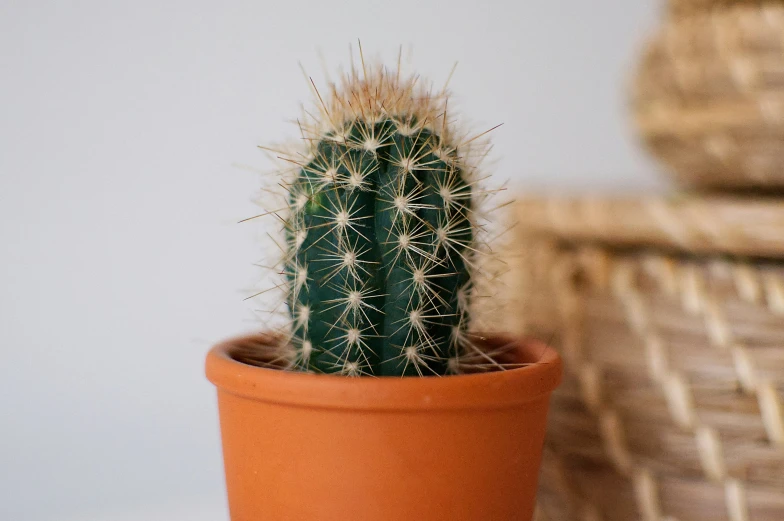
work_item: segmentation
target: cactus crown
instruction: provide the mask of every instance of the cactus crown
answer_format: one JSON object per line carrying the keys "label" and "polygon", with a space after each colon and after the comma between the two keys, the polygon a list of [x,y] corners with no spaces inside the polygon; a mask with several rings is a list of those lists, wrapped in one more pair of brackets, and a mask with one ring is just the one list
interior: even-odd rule
{"label": "cactus crown", "polygon": [[478,205],[488,192],[478,187],[477,166],[488,150],[474,138],[457,135],[448,117],[447,91],[434,92],[420,85],[419,78],[377,66],[367,69],[364,63],[360,72],[352,68],[339,86],[332,84],[327,100],[316,90],[318,113],[301,126],[306,149],[286,155],[285,211],[278,214],[285,233],[282,261],[284,300],[291,319],[287,331],[292,349],[291,365],[301,370],[352,375],[440,375],[458,372],[475,350],[468,335],[485,245]]}

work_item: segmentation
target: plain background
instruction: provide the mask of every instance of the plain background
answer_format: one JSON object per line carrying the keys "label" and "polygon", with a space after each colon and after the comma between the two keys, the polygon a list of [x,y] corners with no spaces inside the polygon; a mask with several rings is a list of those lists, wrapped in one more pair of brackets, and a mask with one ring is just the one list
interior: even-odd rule
{"label": "plain background", "polygon": [[659,6],[654,0],[388,1],[109,1],[0,1],[0,519],[12,521],[223,521],[227,519],[214,391],[202,375],[203,356],[213,341],[259,327],[251,304],[242,300],[259,274],[252,265],[262,250],[253,227],[235,223],[259,210],[250,202],[261,183],[244,165],[264,171],[272,165],[255,146],[297,136],[291,120],[310,95],[297,61],[323,85],[320,52],[332,72],[349,63],[348,47],[360,38],[366,52],[394,59],[400,44],[413,48],[413,69],[441,84],[455,61],[460,62],[451,84],[456,106],[481,129],[504,122],[494,134],[498,177],[511,178],[518,191],[608,192],[661,190],[664,186],[655,166],[638,147],[629,123],[625,94],[640,43],[658,21]]}

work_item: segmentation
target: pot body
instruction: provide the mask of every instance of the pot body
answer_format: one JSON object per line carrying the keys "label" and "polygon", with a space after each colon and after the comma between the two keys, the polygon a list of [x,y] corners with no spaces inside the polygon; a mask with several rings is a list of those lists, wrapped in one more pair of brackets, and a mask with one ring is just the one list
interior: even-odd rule
{"label": "pot body", "polygon": [[528,521],[532,518],[550,393],[560,381],[560,360],[553,350],[536,342],[516,342],[514,356],[523,368],[462,376],[411,378],[355,378],[287,372],[244,365],[231,357],[236,340],[215,347],[207,357],[207,375],[218,388],[218,400],[231,521],[394,521],[460,521]]}

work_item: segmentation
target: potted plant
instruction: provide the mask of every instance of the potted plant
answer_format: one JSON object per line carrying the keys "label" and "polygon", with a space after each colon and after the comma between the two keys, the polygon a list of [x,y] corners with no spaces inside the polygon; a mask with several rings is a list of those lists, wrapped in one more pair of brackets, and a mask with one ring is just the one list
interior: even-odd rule
{"label": "potted plant", "polygon": [[540,342],[474,331],[473,311],[481,306],[476,290],[483,263],[481,234],[485,231],[477,205],[484,195],[474,159],[483,155],[476,139],[458,137],[447,115],[446,91],[434,94],[413,77],[380,66],[368,67],[348,72],[340,86],[333,85],[329,96],[317,95],[319,113],[303,130],[304,150],[283,158],[293,166],[280,184],[285,188],[285,211],[277,211],[285,245],[280,271],[290,323],[286,329],[232,340],[214,347],[207,356],[206,373],[217,389],[229,504],[232,521],[531,520],[550,393],[560,381],[561,365],[557,353]]}

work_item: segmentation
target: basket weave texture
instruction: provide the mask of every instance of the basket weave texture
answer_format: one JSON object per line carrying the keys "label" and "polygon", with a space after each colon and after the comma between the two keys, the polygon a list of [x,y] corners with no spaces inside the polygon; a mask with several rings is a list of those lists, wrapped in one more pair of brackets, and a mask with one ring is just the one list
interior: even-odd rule
{"label": "basket weave texture", "polygon": [[732,1],[672,0],[669,13],[657,34],[647,43],[633,87],[632,111],[636,126],[646,147],[667,166],[679,181],[691,186],[717,188],[745,188],[784,187],[784,2],[740,0]]}
{"label": "basket weave texture", "polygon": [[[770,247],[770,238],[761,241],[773,252],[768,260],[749,258],[751,242],[747,234],[734,247],[727,235],[712,246],[705,235],[667,235],[670,224],[660,228],[656,237],[648,233],[663,215],[677,216],[686,229],[702,230],[702,223],[686,223],[690,202],[665,200],[587,202],[550,200],[521,202],[516,285],[526,332],[550,341],[560,350],[565,364],[565,380],[553,397],[540,486],[538,519],[550,521],[784,521],[784,203],[770,210],[781,220],[776,247]],[[596,234],[597,215],[624,222],[623,208],[658,208],[657,213],[638,215],[633,224],[621,228],[616,242],[611,229]],[[771,203],[722,199],[723,215],[743,214]],[[595,220],[571,220],[568,230],[552,215],[573,215],[588,205]],[[710,198],[697,203],[712,212]],[[531,208],[548,208],[532,217]]]}
{"label": "basket weave texture", "polygon": [[738,5],[757,6],[767,3],[776,3],[782,0],[668,0],[667,5],[668,13],[674,16],[686,16],[698,14],[715,9],[721,9]]}

